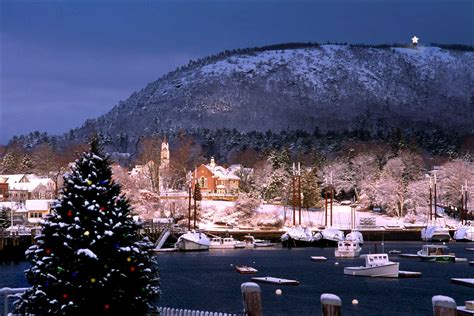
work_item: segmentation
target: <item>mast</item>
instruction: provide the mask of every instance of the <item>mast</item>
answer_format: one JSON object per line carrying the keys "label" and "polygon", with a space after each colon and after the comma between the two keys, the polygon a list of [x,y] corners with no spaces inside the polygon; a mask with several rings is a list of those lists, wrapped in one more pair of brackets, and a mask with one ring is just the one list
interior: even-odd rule
{"label": "mast", "polygon": [[292,198],[293,214],[293,226],[296,226],[296,199],[295,176],[295,164],[293,161],[292,176],[292,194],[293,194]]}
{"label": "mast", "polygon": [[465,224],[464,223],[463,221],[464,217],[464,204],[465,206],[464,197],[465,194],[464,189],[465,191],[463,184],[461,187],[461,200],[460,217],[461,225]]}
{"label": "mast", "polygon": [[325,217],[324,226],[327,227],[328,221],[328,197],[327,184],[326,182],[326,186],[324,190],[325,200],[325,208],[324,215]]}
{"label": "mast", "polygon": [[429,191],[429,219],[431,223],[432,220],[432,181],[430,176]]}
{"label": "mast", "polygon": [[192,187],[192,176],[190,176],[188,187],[188,230],[192,229],[191,228],[191,205]]}
{"label": "mast", "polygon": [[332,171],[330,174],[330,225],[332,228],[333,224],[333,203],[334,193],[333,184]]}
{"label": "mast", "polygon": [[[196,228],[196,217],[197,207],[196,196],[195,191],[194,193],[193,199],[194,201],[194,213],[193,217],[194,225],[193,224],[195,230]],[[195,168],[195,174],[194,181],[197,182],[197,168]],[[195,190],[196,192],[196,184],[194,187],[194,192]]]}
{"label": "mast", "polygon": [[437,175],[435,170],[434,177],[434,214],[435,220],[437,217]]}
{"label": "mast", "polygon": [[301,173],[300,162],[298,162],[298,198],[299,217],[299,225],[301,225],[301,210],[302,206],[301,195]]}

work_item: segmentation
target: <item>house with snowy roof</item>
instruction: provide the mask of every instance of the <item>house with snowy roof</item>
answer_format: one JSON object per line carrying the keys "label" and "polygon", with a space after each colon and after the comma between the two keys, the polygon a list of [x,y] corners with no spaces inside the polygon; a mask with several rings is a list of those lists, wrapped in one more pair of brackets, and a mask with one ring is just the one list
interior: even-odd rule
{"label": "house with snowy roof", "polygon": [[18,201],[24,201],[28,199],[51,199],[55,198],[55,182],[49,178],[42,178],[32,174],[16,174],[14,175],[0,175],[1,190],[0,194],[6,190],[6,194],[3,194],[2,200]]}
{"label": "house with snowy roof", "polygon": [[239,192],[240,179],[235,173],[242,167],[239,165],[233,165],[228,168],[223,167],[216,164],[214,157],[211,157],[209,164],[203,164],[196,168],[194,174],[194,183],[197,181],[203,193],[230,194],[235,194]]}

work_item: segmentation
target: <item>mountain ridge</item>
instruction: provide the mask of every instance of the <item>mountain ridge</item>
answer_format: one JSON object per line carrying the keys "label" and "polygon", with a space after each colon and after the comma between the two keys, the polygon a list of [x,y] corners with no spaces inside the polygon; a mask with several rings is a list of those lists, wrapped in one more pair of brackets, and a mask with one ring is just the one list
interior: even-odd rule
{"label": "mountain ridge", "polygon": [[230,51],[197,60],[164,75],[130,96],[127,100],[121,101],[105,115],[88,121],[81,127],[70,131],[65,137],[69,140],[84,139],[92,132],[98,132],[110,140],[109,145],[112,150],[119,148],[117,142],[127,143],[119,147],[130,152],[140,137],[158,133],[175,133],[181,129],[236,129],[241,132],[272,130],[276,132],[288,129],[325,132],[364,129],[370,132],[393,128],[405,130],[450,130],[454,128],[461,134],[468,134],[473,132],[474,92],[474,52],[468,48],[449,49],[433,46],[378,46],[302,43],[288,43],[258,48]]}

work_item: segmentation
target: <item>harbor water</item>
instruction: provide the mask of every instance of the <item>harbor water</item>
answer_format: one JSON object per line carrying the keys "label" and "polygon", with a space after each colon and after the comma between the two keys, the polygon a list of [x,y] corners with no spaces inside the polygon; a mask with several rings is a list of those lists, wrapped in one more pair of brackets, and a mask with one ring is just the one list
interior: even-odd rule
{"label": "harbor water", "polygon": [[[474,267],[465,262],[451,263],[436,263],[422,262],[418,259],[390,256],[390,260],[400,262],[400,270],[423,272],[421,278],[405,279],[370,278],[347,276],[343,274],[344,267],[364,265],[364,258],[348,259],[334,259],[334,248],[300,248],[286,249],[279,247],[248,250],[221,250],[193,253],[160,253],[156,255],[160,270],[162,294],[158,306],[212,311],[241,313],[243,308],[240,287],[241,283],[249,281],[252,276],[271,276],[299,280],[300,286],[280,286],[268,284],[261,284],[264,315],[320,315],[321,308],[319,299],[322,293],[330,293],[338,295],[342,301],[344,315],[432,315],[431,297],[435,295],[444,295],[453,297],[459,305],[464,305],[464,301],[474,299],[474,289],[450,283],[450,278],[474,278]],[[23,270],[29,265],[25,262],[0,265],[0,287],[23,287],[28,285],[23,276]],[[423,242],[385,242],[383,250],[399,249],[404,253],[416,253],[422,246]],[[474,247],[474,243],[448,243],[450,250],[460,257],[474,260],[474,252],[465,251],[465,247]],[[235,271],[235,265],[248,265],[260,270],[256,275],[241,275]],[[382,251],[382,244],[364,243],[363,253]],[[312,262],[309,256],[324,256],[329,259],[325,262]],[[351,303],[354,298],[359,302],[356,306]],[[282,290],[281,296],[274,293],[278,289]]]}

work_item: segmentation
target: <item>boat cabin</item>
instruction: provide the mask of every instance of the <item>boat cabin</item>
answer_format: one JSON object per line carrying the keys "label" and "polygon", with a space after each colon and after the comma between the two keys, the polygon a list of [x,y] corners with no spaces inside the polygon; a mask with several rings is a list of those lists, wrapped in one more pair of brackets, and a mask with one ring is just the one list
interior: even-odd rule
{"label": "boat cabin", "polygon": [[388,254],[368,254],[366,257],[366,267],[373,267],[385,265],[389,262]]}
{"label": "boat cabin", "polygon": [[339,250],[354,251],[358,249],[359,247],[359,246],[358,242],[352,241],[339,241],[338,244],[338,248]]}
{"label": "boat cabin", "polygon": [[437,255],[447,255],[449,254],[448,249],[448,247],[444,245],[423,245],[422,252],[423,254],[428,256]]}

